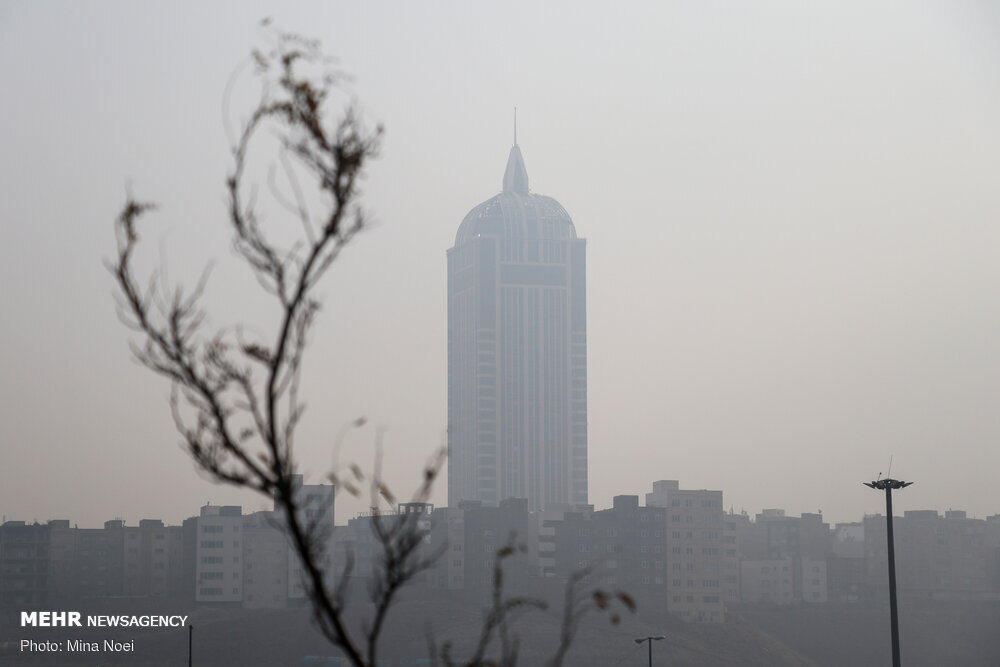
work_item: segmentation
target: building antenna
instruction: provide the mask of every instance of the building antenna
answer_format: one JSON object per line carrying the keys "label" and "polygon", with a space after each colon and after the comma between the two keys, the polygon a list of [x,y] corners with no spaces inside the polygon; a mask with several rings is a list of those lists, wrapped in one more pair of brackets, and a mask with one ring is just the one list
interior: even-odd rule
{"label": "building antenna", "polygon": [[514,146],[517,146],[518,142],[517,141],[517,108],[515,105],[514,110]]}

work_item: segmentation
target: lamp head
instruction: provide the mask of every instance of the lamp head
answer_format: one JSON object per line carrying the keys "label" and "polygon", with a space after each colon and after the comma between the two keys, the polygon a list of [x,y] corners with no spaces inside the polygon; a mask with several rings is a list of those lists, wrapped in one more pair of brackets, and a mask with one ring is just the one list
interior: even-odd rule
{"label": "lamp head", "polygon": [[863,482],[864,485],[877,490],[884,490],[888,489],[895,490],[901,489],[906,487],[912,485],[912,482],[908,482],[887,478],[883,478],[870,483],[866,482]]}

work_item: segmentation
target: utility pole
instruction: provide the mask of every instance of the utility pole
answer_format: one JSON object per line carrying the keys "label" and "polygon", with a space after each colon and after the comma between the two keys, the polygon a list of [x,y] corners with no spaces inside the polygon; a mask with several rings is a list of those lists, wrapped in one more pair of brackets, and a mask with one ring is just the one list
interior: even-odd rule
{"label": "utility pole", "polygon": [[913,483],[888,478],[862,484],[877,490],[884,490],[886,500],[887,524],[888,566],[892,649],[893,667],[900,667],[900,657],[898,623],[897,600],[893,527],[892,490],[905,488]]}

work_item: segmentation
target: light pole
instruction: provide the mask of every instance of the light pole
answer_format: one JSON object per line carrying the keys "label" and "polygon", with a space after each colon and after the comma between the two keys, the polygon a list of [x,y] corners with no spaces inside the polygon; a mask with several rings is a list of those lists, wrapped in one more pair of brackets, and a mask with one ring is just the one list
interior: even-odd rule
{"label": "light pole", "polygon": [[652,648],[651,650],[653,640],[662,640],[666,637],[662,635],[658,636],[652,636],[640,637],[633,639],[638,645],[644,642],[648,642],[649,652],[649,661],[648,663],[649,667],[652,667]]}
{"label": "light pole", "polygon": [[893,528],[892,490],[905,488],[913,483],[886,478],[863,484],[873,489],[885,491],[887,520],[888,567],[892,649],[893,667],[900,667],[900,657],[898,627],[897,598],[895,571],[895,562]]}

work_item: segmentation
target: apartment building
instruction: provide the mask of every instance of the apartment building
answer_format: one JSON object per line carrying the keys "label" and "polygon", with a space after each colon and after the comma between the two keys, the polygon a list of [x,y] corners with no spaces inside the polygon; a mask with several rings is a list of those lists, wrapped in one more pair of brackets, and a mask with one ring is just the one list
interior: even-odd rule
{"label": "apartment building", "polygon": [[667,609],[684,620],[715,623],[723,623],[725,618],[725,551],[724,535],[726,530],[721,491],[680,489],[678,480],[662,480],[654,483],[652,492],[646,494],[646,506],[665,508],[665,528],[668,569],[666,583]]}
{"label": "apartment building", "polygon": [[195,523],[196,534],[195,551],[195,601],[201,603],[243,603],[243,538],[242,529],[243,523],[242,508],[238,506],[224,506],[204,505]]}

